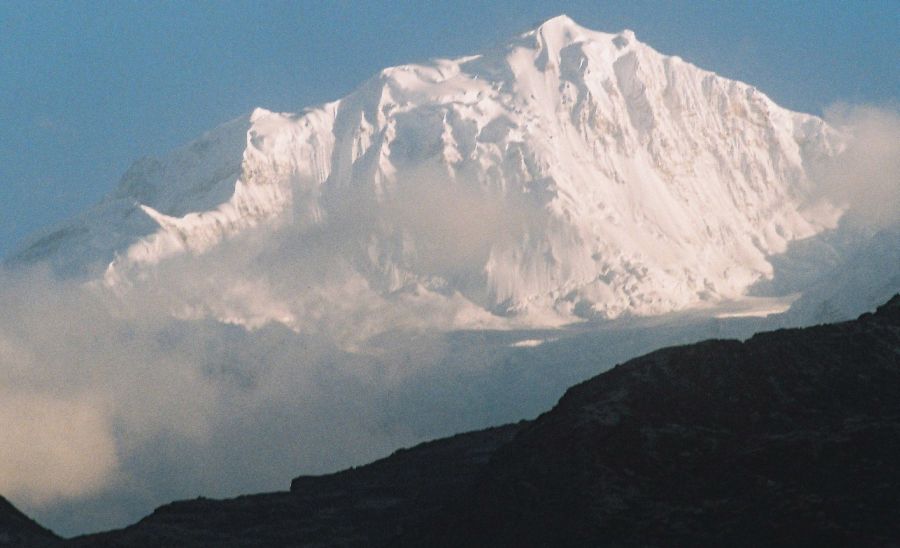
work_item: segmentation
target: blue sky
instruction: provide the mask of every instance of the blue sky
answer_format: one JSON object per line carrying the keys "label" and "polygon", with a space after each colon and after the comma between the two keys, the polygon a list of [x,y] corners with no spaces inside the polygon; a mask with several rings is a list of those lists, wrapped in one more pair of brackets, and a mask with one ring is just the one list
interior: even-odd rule
{"label": "blue sky", "polygon": [[138,156],[162,154],[196,137],[205,130],[261,106],[274,110],[290,111],[345,95],[364,79],[385,66],[475,52],[506,39],[562,12],[584,25],[604,32],[633,28],[638,38],[665,53],[676,54],[702,67],[753,84],[785,107],[816,113],[836,101],[895,106],[900,94],[900,8],[898,0],[858,2],[835,1],[801,2],[598,2],[594,1],[444,2],[49,2],[0,0],[0,256],[7,254],[26,234],[72,215],[100,199]]}

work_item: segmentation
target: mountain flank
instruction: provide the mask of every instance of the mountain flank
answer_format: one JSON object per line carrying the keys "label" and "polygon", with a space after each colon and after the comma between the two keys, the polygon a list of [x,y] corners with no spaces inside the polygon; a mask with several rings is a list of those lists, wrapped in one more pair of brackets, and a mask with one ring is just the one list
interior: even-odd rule
{"label": "mountain flank", "polygon": [[[441,302],[470,309],[455,322],[465,328],[510,318],[533,327],[555,326],[579,320],[658,315],[742,299],[754,284],[773,278],[770,256],[783,254],[789,244],[834,229],[842,210],[819,199],[812,167],[836,155],[848,137],[815,116],[785,110],[752,85],[724,78],[640,42],[632,32],[606,33],[585,28],[561,15],[490,50],[467,56],[385,68],[342,99],[289,114],[259,109],[216,128],[163,158],[138,160],[104,200],[72,220],[31,238],[5,264],[12,269],[45,262],[61,277],[96,281],[119,296],[145,289],[175,298],[174,311],[190,306],[193,315],[253,327],[274,321],[302,331],[311,287],[326,288],[335,300],[356,300],[362,283],[374,299],[410,295],[412,300]],[[328,266],[326,277],[296,269],[296,258]],[[207,285],[180,290],[185,280],[212,278],[211,272],[230,276]],[[249,284],[260,287],[251,300],[239,289]],[[171,278],[163,275],[173,262],[180,264]],[[283,275],[297,285],[268,282]]]}
{"label": "mountain flank", "polygon": [[22,513],[5,498],[0,495],[0,546],[38,547],[55,545],[60,539],[50,531],[44,528]]}
{"label": "mountain flank", "polygon": [[568,390],[555,407],[537,419],[438,440],[403,450],[369,465],[323,476],[295,478],[289,491],[218,500],[200,499],[172,503],[125,529],[60,541],[73,546],[416,546],[781,545],[896,545],[900,540],[900,506],[895,504],[900,472],[900,294],[879,309],[850,322],[757,334],[747,341],[717,340],[660,350],[628,362]]}
{"label": "mountain flank", "polygon": [[900,444],[900,297],[894,297],[886,306],[853,322],[757,334],[746,342],[719,340],[661,350],[631,361],[569,390],[555,408],[530,424],[496,454],[467,499],[445,514],[438,529],[433,523],[412,539],[443,539],[445,545],[526,546],[671,545],[895,545],[900,539],[900,507],[895,503],[900,471],[896,458]]}

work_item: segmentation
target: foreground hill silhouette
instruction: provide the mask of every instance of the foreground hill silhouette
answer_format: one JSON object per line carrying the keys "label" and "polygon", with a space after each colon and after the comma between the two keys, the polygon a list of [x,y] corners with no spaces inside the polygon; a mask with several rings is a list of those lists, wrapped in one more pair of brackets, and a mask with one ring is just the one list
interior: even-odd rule
{"label": "foreground hill silhouette", "polygon": [[[76,546],[404,546],[769,545],[891,545],[900,542],[900,505],[896,504],[900,474],[900,294],[875,312],[850,322],[757,334],[747,341],[717,340],[660,350],[628,362],[568,390],[555,407],[537,419],[438,440],[404,450],[369,465],[325,476],[295,478],[289,492],[262,494],[221,501],[201,499],[171,503],[128,528],[56,542]],[[5,505],[0,520],[0,539],[33,539],[33,545],[48,544],[47,533]]]}
{"label": "foreground hill silhouette", "polygon": [[53,545],[59,539],[54,534],[26,516],[11,504],[7,499],[0,497],[0,546],[34,546]]}

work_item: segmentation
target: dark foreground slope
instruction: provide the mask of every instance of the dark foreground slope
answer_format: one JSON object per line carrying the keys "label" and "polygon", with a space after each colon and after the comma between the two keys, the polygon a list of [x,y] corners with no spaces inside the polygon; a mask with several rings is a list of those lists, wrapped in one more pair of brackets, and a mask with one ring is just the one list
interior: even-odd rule
{"label": "dark foreground slope", "polygon": [[442,545],[529,546],[665,545],[899,545],[900,537],[900,296],[874,313],[840,324],[759,334],[745,342],[713,341],[662,350],[637,359],[570,389],[554,409],[538,418],[496,453],[480,482],[462,503],[448,510],[444,518],[420,529],[410,540],[440,539]]}
{"label": "dark foreground slope", "polygon": [[56,544],[58,537],[26,516],[3,497],[0,497],[0,546],[41,547]]}
{"label": "dark foreground slope", "polygon": [[735,545],[900,545],[900,296],[890,303],[852,322],[760,334],[745,342],[715,341],[662,350],[629,362],[570,389],[555,408],[533,421],[456,436],[402,451],[373,464],[326,476],[296,478],[290,492],[249,496],[223,501],[201,499],[168,504],[132,527],[68,541],[83,546],[123,545],[470,546]]}
{"label": "dark foreground slope", "polygon": [[386,546],[411,524],[425,523],[453,501],[463,498],[475,483],[476,478],[498,447],[509,442],[521,427],[521,423],[456,436],[422,444],[412,449],[398,451],[389,457],[365,466],[323,476],[303,476],[293,480],[290,492],[272,493],[244,496],[229,500],[198,499],[173,503],[159,508],[137,524],[119,531],[81,537],[69,542],[81,546]]}

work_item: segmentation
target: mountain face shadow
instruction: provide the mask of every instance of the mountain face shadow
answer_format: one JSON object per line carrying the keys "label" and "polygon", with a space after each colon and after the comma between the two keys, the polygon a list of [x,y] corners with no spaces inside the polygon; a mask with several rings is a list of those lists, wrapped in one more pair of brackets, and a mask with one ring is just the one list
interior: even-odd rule
{"label": "mountain face shadow", "polygon": [[900,285],[900,226],[896,225],[880,228],[859,227],[843,220],[838,227],[806,239],[789,242],[786,252],[767,257],[774,270],[773,278],[761,280],[748,289],[748,295],[758,297],[787,297],[793,294],[802,294],[782,316],[784,325],[807,325],[815,323],[842,321],[852,318],[885,302]]}

